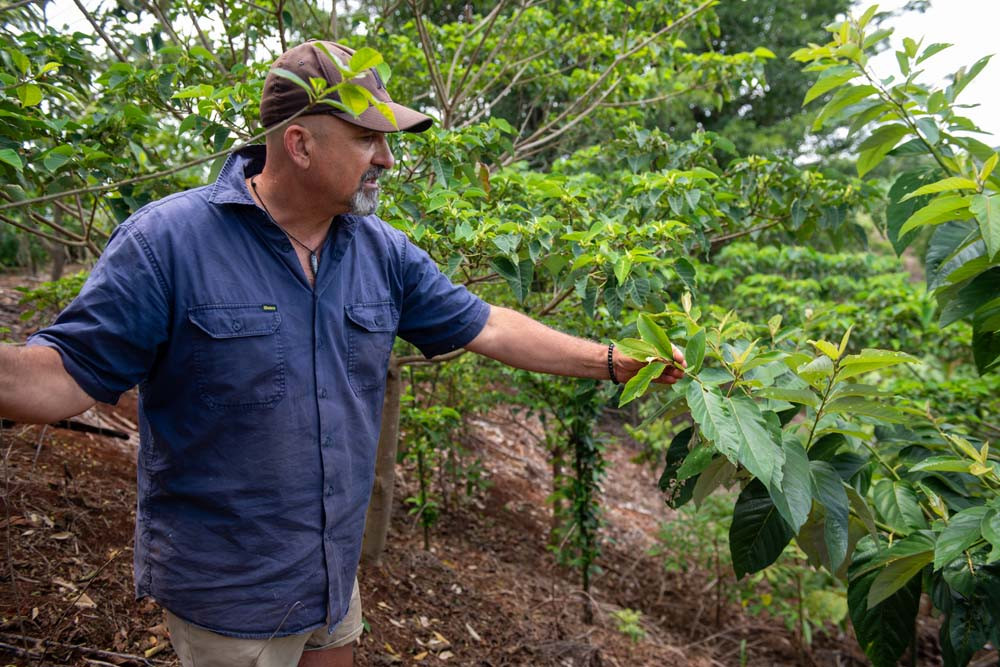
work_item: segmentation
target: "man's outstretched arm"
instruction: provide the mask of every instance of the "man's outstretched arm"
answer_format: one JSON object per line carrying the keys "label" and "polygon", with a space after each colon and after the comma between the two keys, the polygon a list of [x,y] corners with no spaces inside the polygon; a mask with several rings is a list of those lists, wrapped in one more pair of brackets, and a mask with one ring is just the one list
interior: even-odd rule
{"label": "man's outstretched arm", "polygon": [[[565,376],[609,380],[606,345],[582,339],[557,331],[522,314],[503,307],[491,306],[491,313],[482,331],[465,348],[471,351],[489,357],[516,368]],[[627,357],[615,350],[613,360],[616,378],[623,383],[635,375],[645,364]],[[684,356],[675,346],[674,351],[675,366],[666,370],[657,382],[673,384],[683,377]]]}
{"label": "man's outstretched arm", "polygon": [[21,347],[10,345],[0,345],[0,416],[16,421],[36,423],[48,423],[79,414],[94,405],[96,401],[83,390],[65,369],[60,355],[54,348],[42,346]]}

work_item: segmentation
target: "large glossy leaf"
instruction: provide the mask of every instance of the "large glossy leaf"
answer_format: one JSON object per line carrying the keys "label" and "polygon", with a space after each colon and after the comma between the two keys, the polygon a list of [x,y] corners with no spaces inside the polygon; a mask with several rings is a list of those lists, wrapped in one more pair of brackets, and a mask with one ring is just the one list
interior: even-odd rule
{"label": "large glossy leaf", "polygon": [[824,412],[830,414],[843,414],[850,416],[864,416],[873,418],[885,423],[905,423],[908,419],[903,413],[890,405],[859,397],[845,397],[830,401],[825,407]]}
{"label": "large glossy leaf", "polygon": [[644,394],[652,381],[662,375],[666,368],[666,364],[658,361],[654,361],[641,368],[636,374],[625,383],[619,402],[619,407],[623,406],[638,397]]}
{"label": "large glossy leaf", "polygon": [[782,444],[785,459],[782,468],[781,489],[770,488],[772,499],[782,516],[796,534],[808,518],[812,505],[811,480],[809,470],[809,461],[801,442],[795,437],[786,437]]}
{"label": "large glossy leaf", "polygon": [[873,496],[876,510],[883,521],[899,534],[906,535],[915,530],[927,527],[926,520],[919,506],[916,493],[912,485],[904,480],[897,480],[883,479],[876,483],[873,489]]}
{"label": "large glossy leaf", "polygon": [[919,578],[914,577],[883,601],[871,608],[868,603],[869,593],[879,571],[866,567],[880,554],[875,542],[869,539],[864,542],[865,546],[856,551],[849,569],[848,590],[848,601],[851,620],[859,643],[874,667],[895,667],[898,660],[915,636],[915,621],[919,606],[921,583]]}
{"label": "large glossy leaf", "polygon": [[848,65],[844,66],[832,67],[824,71],[817,81],[811,86],[804,96],[803,106],[820,96],[844,84],[861,75],[861,72],[851,66]]}
{"label": "large glossy leaf", "polygon": [[907,537],[894,543],[884,556],[878,559],[882,564],[871,586],[868,596],[868,606],[873,607],[886,600],[909,583],[912,578],[919,575],[924,568],[933,562],[934,552],[934,541],[928,534],[921,532]]}
{"label": "large glossy leaf", "polygon": [[995,507],[988,510],[982,519],[981,528],[982,536],[988,541],[992,548],[987,560],[990,563],[1000,561],[1000,508]]}
{"label": "large glossy leaf", "polygon": [[661,358],[669,361],[673,359],[673,353],[670,341],[664,330],[647,314],[641,312],[636,321],[636,325],[642,339],[656,348]]}
{"label": "large glossy leaf", "polygon": [[789,526],[785,523],[770,497],[767,488],[758,480],[752,480],[741,493],[736,502],[729,534],[731,555],[736,576],[741,579],[745,574],[757,572],[774,562],[791,540],[794,534]]}
{"label": "large glossy leaf", "polygon": [[990,634],[995,628],[995,624],[983,600],[975,597],[972,601],[955,604],[942,625],[941,636],[947,635],[949,650],[946,654],[946,666],[951,667],[948,663],[958,666],[968,665],[975,654],[982,649],[989,639]]}
{"label": "large glossy leaf", "polygon": [[722,456],[718,456],[700,473],[694,486],[692,499],[699,508],[706,498],[719,487],[728,485],[736,474],[737,469],[729,460]]}
{"label": "large glossy leaf", "polygon": [[762,413],[752,399],[742,395],[727,398],[728,408],[738,440],[738,457],[740,463],[767,487],[780,488],[782,480],[782,468],[784,461],[784,453],[779,443],[775,441],[768,429]]}
{"label": "large glossy leaf", "polygon": [[952,516],[944,530],[939,535],[935,546],[934,567],[937,570],[961,555],[967,549],[978,541],[982,539],[981,524],[988,510],[984,505],[966,509]]}
{"label": "large glossy leaf", "polygon": [[858,176],[862,177],[879,163],[892,148],[905,136],[911,132],[907,126],[900,124],[889,124],[878,127],[859,147],[859,155],[857,163]]}
{"label": "large glossy leaf", "polygon": [[886,227],[887,235],[897,254],[901,254],[904,248],[908,246],[916,236],[916,231],[901,235],[899,231],[903,224],[917,209],[922,207],[926,202],[925,198],[907,199],[907,195],[932,181],[932,176],[926,173],[914,171],[904,171],[895,181],[889,191],[888,197],[889,201],[886,210]]}
{"label": "large glossy leaf", "polygon": [[940,195],[918,210],[900,227],[899,234],[905,234],[909,231],[922,226],[938,224],[952,220],[968,217],[968,210],[971,199],[969,195]]}
{"label": "large glossy leaf", "polygon": [[699,328],[697,332],[689,338],[688,342],[685,348],[685,359],[687,363],[687,372],[690,374],[696,374],[700,371],[705,355],[706,334],[704,329]]}
{"label": "large glossy leaf", "polygon": [[523,302],[529,294],[533,275],[533,263],[529,260],[523,260],[515,264],[512,260],[505,256],[496,256],[492,263],[492,269],[505,279],[518,302]]}
{"label": "large glossy leaf", "polygon": [[920,361],[909,354],[889,350],[865,349],[858,354],[845,356],[840,363],[841,367],[837,376],[838,380],[845,380],[869,372],[905,363],[915,363]]}
{"label": "large glossy leaf", "polygon": [[840,476],[830,464],[821,461],[811,461],[809,464],[813,496],[823,508],[825,515],[824,534],[831,572],[839,569],[847,554],[849,540],[848,529],[849,501]]}
{"label": "large glossy leaf", "polygon": [[732,423],[724,397],[718,387],[705,387],[697,382],[692,382],[686,393],[687,400],[693,419],[700,427],[705,438],[715,444],[716,448],[732,462],[738,464],[739,441],[737,435],[734,431]]}

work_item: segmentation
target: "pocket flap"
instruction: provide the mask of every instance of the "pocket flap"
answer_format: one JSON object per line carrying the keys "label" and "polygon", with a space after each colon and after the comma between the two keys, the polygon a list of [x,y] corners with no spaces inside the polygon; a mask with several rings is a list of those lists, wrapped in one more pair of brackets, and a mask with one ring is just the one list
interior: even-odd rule
{"label": "pocket flap", "polygon": [[191,307],[188,311],[188,317],[191,322],[205,333],[213,338],[229,338],[270,335],[277,331],[281,321],[280,315],[272,305],[260,304],[235,305],[222,304]]}
{"label": "pocket flap", "polygon": [[391,332],[396,330],[396,312],[391,302],[378,302],[374,303],[366,303],[350,304],[346,306],[346,312],[349,319],[362,328],[370,332]]}

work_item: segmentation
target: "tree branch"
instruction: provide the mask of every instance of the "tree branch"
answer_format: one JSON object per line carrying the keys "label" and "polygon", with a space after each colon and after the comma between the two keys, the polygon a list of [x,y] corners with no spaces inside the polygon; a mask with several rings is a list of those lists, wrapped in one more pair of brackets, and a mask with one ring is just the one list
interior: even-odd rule
{"label": "tree branch", "polygon": [[96,20],[92,14],[85,8],[80,0],[73,0],[73,2],[99,35],[108,47],[121,62],[127,62],[126,58]]}
{"label": "tree branch", "polygon": [[447,129],[450,113],[449,98],[443,82],[437,60],[434,54],[430,38],[418,7],[415,0],[407,0],[414,14],[414,20],[417,27],[422,49],[427,63],[432,85],[442,111],[443,120],[442,125]]}

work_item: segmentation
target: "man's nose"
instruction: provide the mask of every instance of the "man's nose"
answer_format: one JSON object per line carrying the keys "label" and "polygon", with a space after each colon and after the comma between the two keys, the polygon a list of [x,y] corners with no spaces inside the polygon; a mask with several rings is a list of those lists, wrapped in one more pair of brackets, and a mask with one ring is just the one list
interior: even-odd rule
{"label": "man's nose", "polygon": [[395,162],[392,152],[385,134],[381,134],[379,138],[377,150],[372,160],[373,164],[380,166],[386,169],[391,169]]}

